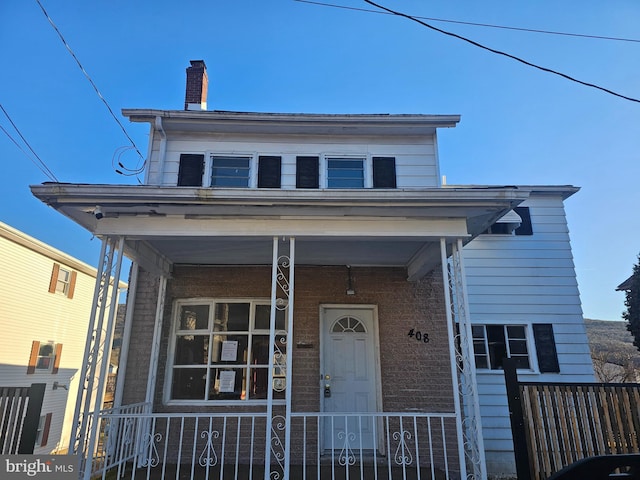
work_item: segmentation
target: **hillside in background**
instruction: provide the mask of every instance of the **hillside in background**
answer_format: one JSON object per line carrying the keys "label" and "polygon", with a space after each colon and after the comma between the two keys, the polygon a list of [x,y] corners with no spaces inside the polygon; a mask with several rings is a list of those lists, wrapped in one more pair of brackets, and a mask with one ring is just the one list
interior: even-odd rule
{"label": "hillside in background", "polygon": [[585,319],[585,323],[591,351],[593,356],[606,356],[609,362],[619,365],[624,365],[630,362],[636,369],[640,369],[640,352],[633,344],[633,337],[626,328],[626,322],[622,321],[609,321]]}

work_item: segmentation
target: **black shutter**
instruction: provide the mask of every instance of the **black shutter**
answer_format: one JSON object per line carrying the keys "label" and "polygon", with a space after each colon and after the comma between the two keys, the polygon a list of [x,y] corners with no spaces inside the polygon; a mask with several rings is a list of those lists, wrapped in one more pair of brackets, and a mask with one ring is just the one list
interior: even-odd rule
{"label": "black shutter", "polygon": [[202,179],[204,171],[204,154],[181,154],[178,175],[178,186],[202,186]]}
{"label": "black shutter", "polygon": [[373,188],[396,188],[396,176],[395,157],[373,157]]}
{"label": "black shutter", "polygon": [[281,157],[277,156],[259,156],[258,173],[258,188],[281,188]]}
{"label": "black shutter", "polygon": [[539,369],[541,373],[559,373],[560,371],[552,324],[532,324],[536,348]]}
{"label": "black shutter", "polygon": [[515,231],[515,235],[533,235],[532,226],[529,207],[515,207],[514,210],[520,217],[522,221],[520,225]]}
{"label": "black shutter", "polygon": [[319,157],[315,156],[298,156],[296,159],[296,188],[319,188]]}

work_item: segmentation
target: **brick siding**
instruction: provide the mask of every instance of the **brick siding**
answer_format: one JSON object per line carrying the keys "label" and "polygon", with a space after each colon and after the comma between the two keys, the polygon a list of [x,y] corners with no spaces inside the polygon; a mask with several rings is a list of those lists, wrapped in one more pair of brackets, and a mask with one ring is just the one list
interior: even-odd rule
{"label": "brick siding", "polygon": [[[302,342],[313,344],[313,348],[293,349],[293,411],[318,411],[320,362],[319,336],[320,306],[324,304],[356,304],[377,305],[383,405],[385,411],[418,410],[436,412],[453,412],[452,387],[442,278],[438,269],[417,283],[406,282],[406,271],[401,268],[352,267],[352,277],[356,295],[346,295],[347,277],[346,267],[303,267],[295,269],[294,338],[290,345]],[[167,284],[154,410],[184,412],[185,406],[167,407],[162,404],[173,302],[178,299],[202,297],[217,298],[270,298],[271,272],[268,267],[187,267],[177,266]],[[138,281],[130,350],[126,376],[125,403],[144,401],[155,316],[159,279],[140,269]],[[423,343],[407,335],[411,329],[429,334],[429,343]],[[189,411],[212,411],[212,407],[197,407]]]}

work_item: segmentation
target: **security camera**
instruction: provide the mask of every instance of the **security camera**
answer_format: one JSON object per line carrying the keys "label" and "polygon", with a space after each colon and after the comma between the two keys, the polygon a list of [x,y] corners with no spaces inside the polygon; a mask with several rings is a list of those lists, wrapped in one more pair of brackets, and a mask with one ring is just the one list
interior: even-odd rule
{"label": "security camera", "polygon": [[93,212],[94,214],[96,219],[98,220],[102,219],[104,215],[103,214],[100,207],[98,206],[97,205]]}

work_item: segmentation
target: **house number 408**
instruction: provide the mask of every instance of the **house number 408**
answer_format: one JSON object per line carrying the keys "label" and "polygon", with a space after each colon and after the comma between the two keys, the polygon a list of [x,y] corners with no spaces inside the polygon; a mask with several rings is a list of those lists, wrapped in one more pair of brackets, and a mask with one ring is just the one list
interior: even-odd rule
{"label": "house number 408", "polygon": [[427,333],[423,333],[412,328],[408,333],[408,336],[411,337],[415,338],[417,341],[425,343],[429,343],[429,334]]}

